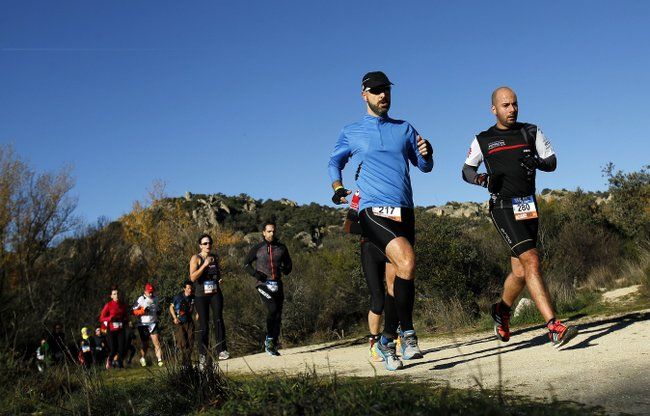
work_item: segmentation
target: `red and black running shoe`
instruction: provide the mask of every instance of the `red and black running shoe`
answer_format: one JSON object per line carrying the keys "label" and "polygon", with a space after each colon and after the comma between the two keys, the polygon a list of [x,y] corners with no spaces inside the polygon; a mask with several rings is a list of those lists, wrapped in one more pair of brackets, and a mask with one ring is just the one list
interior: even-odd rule
{"label": "red and black running shoe", "polygon": [[549,337],[554,347],[558,348],[564,345],[568,342],[578,334],[578,328],[574,326],[568,326],[563,324],[558,319],[553,322],[548,324],[547,327],[549,331]]}
{"label": "red and black running shoe", "polygon": [[510,337],[509,323],[510,319],[510,310],[506,310],[502,305],[500,301],[496,303],[491,306],[491,315],[494,321],[494,328],[495,334],[499,340],[505,342],[509,341]]}

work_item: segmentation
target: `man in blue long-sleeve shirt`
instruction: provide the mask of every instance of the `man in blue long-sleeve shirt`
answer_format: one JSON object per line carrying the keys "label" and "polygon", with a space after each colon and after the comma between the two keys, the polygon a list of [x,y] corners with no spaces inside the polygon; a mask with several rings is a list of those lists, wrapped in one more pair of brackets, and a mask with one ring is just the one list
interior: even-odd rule
{"label": "man in blue long-sleeve shirt", "polygon": [[386,295],[386,303],[395,302],[397,317],[386,316],[384,329],[380,342],[376,343],[378,354],[383,357],[387,370],[401,369],[402,364],[396,355],[395,339],[397,335],[397,324],[401,325],[402,355],[404,359],[421,358],[422,354],[418,347],[412,319],[415,294],[414,287],[415,255],[413,248],[415,234],[412,191],[410,176],[410,163],[424,172],[430,172],[433,166],[431,143],[421,137],[408,122],[389,118],[388,113],[391,102],[391,83],[383,71],[368,72],[362,79],[362,97],[366,104],[367,113],[361,121],[345,126],[340,134],[330,158],[329,173],[334,191],[333,202],[337,204],[347,203],[346,197],[351,193],[343,186],[341,172],[352,155],[358,157],[361,162],[358,173],[357,186],[360,191],[359,216],[363,235],[384,252],[397,271],[394,286],[394,296]]}

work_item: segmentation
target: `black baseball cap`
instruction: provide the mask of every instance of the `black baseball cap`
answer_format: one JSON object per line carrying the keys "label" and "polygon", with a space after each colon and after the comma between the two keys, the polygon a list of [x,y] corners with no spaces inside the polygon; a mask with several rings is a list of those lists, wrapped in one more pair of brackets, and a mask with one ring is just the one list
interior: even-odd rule
{"label": "black baseball cap", "polygon": [[372,71],[374,72],[369,72],[364,75],[362,79],[362,85],[364,89],[368,88],[372,88],[381,86],[394,85],[383,72],[379,71]]}

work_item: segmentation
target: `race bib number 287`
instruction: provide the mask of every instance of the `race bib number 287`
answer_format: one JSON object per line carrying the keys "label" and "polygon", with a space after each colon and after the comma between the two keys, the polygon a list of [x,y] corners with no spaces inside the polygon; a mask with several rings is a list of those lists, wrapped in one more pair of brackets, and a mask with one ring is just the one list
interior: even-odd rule
{"label": "race bib number 287", "polygon": [[372,210],[373,214],[377,216],[387,218],[397,222],[402,222],[401,215],[401,207],[373,207]]}

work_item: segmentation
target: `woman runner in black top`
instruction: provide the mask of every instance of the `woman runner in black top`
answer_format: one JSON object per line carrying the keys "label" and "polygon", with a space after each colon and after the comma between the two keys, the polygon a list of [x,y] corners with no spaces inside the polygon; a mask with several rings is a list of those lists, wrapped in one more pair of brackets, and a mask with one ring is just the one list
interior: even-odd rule
{"label": "woman runner in black top", "polygon": [[204,233],[199,239],[200,253],[193,255],[189,264],[190,278],[194,285],[195,301],[195,307],[199,317],[199,363],[200,369],[205,365],[209,348],[209,318],[211,308],[216,336],[216,344],[215,351],[220,360],[229,359],[229,354],[227,350],[225,327],[223,316],[223,294],[219,285],[221,281],[217,256],[211,252],[213,241],[210,235]]}

